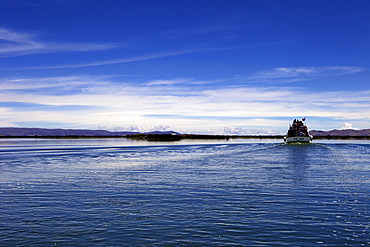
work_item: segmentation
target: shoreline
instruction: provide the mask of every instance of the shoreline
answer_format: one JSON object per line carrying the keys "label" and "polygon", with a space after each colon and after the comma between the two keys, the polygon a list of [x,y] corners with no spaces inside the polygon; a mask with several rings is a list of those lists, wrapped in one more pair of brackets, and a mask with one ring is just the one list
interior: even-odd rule
{"label": "shoreline", "polygon": [[[219,139],[223,139],[227,140],[232,139],[284,139],[284,135],[247,135],[243,136],[233,135],[204,135],[186,134],[182,135],[160,134],[136,134],[132,135],[117,136],[107,135],[108,136],[100,135],[49,135],[44,136],[40,135],[11,136],[0,136],[0,139],[58,139],[102,139],[123,138],[136,140],[159,141],[177,141],[185,139],[202,139],[206,140]],[[312,140],[370,140],[370,136],[314,136]]]}

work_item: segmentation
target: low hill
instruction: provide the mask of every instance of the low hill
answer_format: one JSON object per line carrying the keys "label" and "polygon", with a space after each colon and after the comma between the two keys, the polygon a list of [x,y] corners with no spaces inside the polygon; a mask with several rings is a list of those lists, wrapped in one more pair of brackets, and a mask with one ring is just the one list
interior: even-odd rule
{"label": "low hill", "polygon": [[54,129],[34,128],[0,128],[0,136],[16,136],[14,137],[23,136],[122,136],[136,134],[139,132],[112,132],[105,130],[94,130],[72,129]]}
{"label": "low hill", "polygon": [[326,131],[316,130],[311,130],[309,133],[314,136],[354,136],[352,137],[361,136],[370,136],[370,129],[355,130],[353,129],[343,129],[339,130],[335,129],[333,130]]}
{"label": "low hill", "polygon": [[[0,136],[7,137],[35,137],[68,136],[80,136],[103,137],[126,136],[140,134],[168,135],[182,135],[176,132],[170,131],[155,131],[146,133],[134,132],[113,132],[105,130],[98,130],[76,129],[55,129],[33,128],[0,127]],[[333,130],[326,131],[318,130],[311,130],[309,133],[315,137],[370,137],[370,129],[357,130],[349,129],[338,130]],[[186,135],[186,138],[190,138],[213,137],[206,135],[207,136],[200,135]],[[262,137],[260,136],[250,136],[253,137]],[[233,136],[234,139],[238,136]],[[267,138],[273,136],[266,136]],[[243,137],[248,137],[246,136],[240,136]]]}

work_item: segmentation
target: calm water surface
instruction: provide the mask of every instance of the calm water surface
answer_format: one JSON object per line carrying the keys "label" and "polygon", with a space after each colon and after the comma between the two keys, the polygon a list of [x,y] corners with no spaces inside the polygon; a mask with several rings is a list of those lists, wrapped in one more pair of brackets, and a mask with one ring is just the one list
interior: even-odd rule
{"label": "calm water surface", "polygon": [[123,139],[59,140],[0,139],[0,246],[346,246],[370,246],[370,194],[370,142],[358,141],[323,141],[305,145],[284,145],[277,140],[269,141],[253,140],[221,141],[188,141],[169,143],[157,143],[130,141]]}

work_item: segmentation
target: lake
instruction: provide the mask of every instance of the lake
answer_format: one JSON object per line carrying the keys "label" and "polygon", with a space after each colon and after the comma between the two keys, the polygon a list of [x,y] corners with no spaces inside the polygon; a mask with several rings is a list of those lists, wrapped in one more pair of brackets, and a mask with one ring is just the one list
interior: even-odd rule
{"label": "lake", "polygon": [[370,246],[370,141],[334,141],[316,140],[313,144],[287,145],[278,140],[223,140],[201,141],[187,140],[167,143],[112,139],[0,139],[0,246],[346,246]]}

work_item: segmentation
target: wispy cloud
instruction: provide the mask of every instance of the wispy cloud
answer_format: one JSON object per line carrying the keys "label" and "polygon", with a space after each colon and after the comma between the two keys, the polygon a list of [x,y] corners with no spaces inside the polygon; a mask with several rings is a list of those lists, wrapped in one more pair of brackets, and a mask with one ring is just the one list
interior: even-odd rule
{"label": "wispy cloud", "polygon": [[151,60],[160,58],[169,57],[187,54],[200,52],[215,51],[229,50],[236,49],[246,48],[246,46],[240,46],[238,47],[234,47],[212,48],[201,48],[187,49],[167,52],[163,52],[148,54],[137,56],[123,58],[119,59],[103,60],[90,62],[86,63],[76,64],[70,64],[50,66],[45,66],[27,67],[17,68],[14,70],[28,70],[51,69],[56,69],[77,68],[90,67],[110,65],[117,64],[134,62]]}
{"label": "wispy cloud", "polygon": [[101,77],[77,76],[63,76],[61,77],[54,77],[32,78],[26,78],[0,79],[0,88],[3,92],[10,91],[18,91],[25,92],[28,90],[35,93],[35,90],[39,90],[39,93],[44,94],[50,94],[52,89],[58,89],[62,92],[68,89],[71,89],[81,91],[83,88],[86,93],[89,88],[98,87],[103,87],[108,83]]}
{"label": "wispy cloud", "polygon": [[185,27],[167,31],[163,34],[166,36],[172,39],[177,39],[184,38],[190,36],[196,36],[203,35],[216,34],[218,33],[236,29],[235,26],[226,24],[227,23],[218,23],[220,24],[205,25],[200,27],[194,28]]}
{"label": "wispy cloud", "polygon": [[176,79],[159,80],[155,80],[145,83],[146,86],[155,86],[174,85],[178,84],[193,85],[200,85],[213,83],[222,81],[220,80],[207,81],[195,80],[191,78],[174,78]]}
{"label": "wispy cloud", "polygon": [[207,51],[209,49],[187,49],[189,50],[184,50],[169,52],[156,53],[138,56],[129,57],[125,58],[108,60],[95,61],[86,63],[76,64],[70,64],[50,66],[44,66],[28,67],[16,68],[13,70],[29,70],[52,69],[56,69],[77,68],[90,67],[110,65],[117,64],[133,62],[144,61],[149,60],[166,57],[174,56],[191,53],[203,51]]}
{"label": "wispy cloud", "polygon": [[13,31],[8,29],[0,28],[0,56],[14,56],[34,54],[43,53],[54,53],[72,51],[93,51],[106,50],[116,48],[120,45],[111,43],[102,44],[88,43],[48,43],[37,41],[35,34],[29,33],[25,33]]}
{"label": "wispy cloud", "polygon": [[351,66],[324,66],[322,67],[280,67],[269,70],[261,71],[253,74],[244,78],[248,82],[270,82],[289,83],[298,81],[302,81],[310,79],[317,77],[332,76],[337,76],[351,74],[361,72],[365,70],[365,69],[361,67]]}
{"label": "wispy cloud", "polygon": [[187,130],[191,132],[202,129],[221,130],[226,126],[242,127],[245,131],[259,127],[278,129],[286,129],[286,122],[274,118],[286,118],[302,116],[331,119],[332,122],[350,122],[359,127],[365,126],[370,120],[370,91],[348,91],[316,92],[304,91],[305,101],[297,100],[297,95],[302,95],[303,90],[299,88],[255,87],[227,87],[204,90],[194,90],[193,85],[186,83],[178,88],[176,83],[180,83],[181,79],[150,81],[137,86],[123,82],[111,81],[107,78],[92,78],[80,76],[73,77],[25,78],[0,81],[0,104],[1,122],[12,124],[28,121],[43,122],[65,122],[66,126],[127,126],[132,125],[146,128],[156,125],[174,126],[174,130]]}
{"label": "wispy cloud", "polygon": [[166,31],[163,35],[175,39],[179,39],[187,37],[192,36],[200,37],[204,35],[214,35],[223,40],[226,38],[229,39],[230,37],[235,38],[239,36],[242,30],[248,29],[254,29],[258,25],[252,24],[247,20],[246,21],[245,15],[234,15],[226,17],[219,17],[215,19],[201,23],[196,26],[186,26]]}
{"label": "wispy cloud", "polygon": [[99,66],[103,66],[116,64],[136,62],[143,61],[151,60],[160,58],[176,56],[187,54],[203,52],[212,52],[232,50],[251,48],[258,46],[268,46],[282,44],[290,41],[278,43],[254,44],[238,46],[220,47],[206,47],[186,49],[173,51],[166,51],[136,56],[128,57],[117,59],[103,60],[77,64],[70,64],[47,66],[26,67],[16,68],[12,68],[15,70],[30,70],[51,69],[58,69],[77,68],[92,67]]}
{"label": "wispy cloud", "polygon": [[[33,33],[18,32],[3,28],[0,28],[0,57],[15,56],[35,54],[51,53],[100,51],[123,47],[123,43],[68,43],[42,42],[37,40],[37,35]],[[278,45],[289,43],[292,41],[285,41],[281,42],[265,43],[254,44],[223,46],[218,43],[210,44],[207,41],[204,45],[199,45],[199,41],[196,45],[186,45],[191,48],[178,49],[170,51],[165,51],[115,59],[109,59],[73,64],[64,64],[40,66],[23,67],[13,68],[7,68],[7,70],[29,70],[52,69],[58,69],[79,68],[111,65],[125,63],[151,60],[160,58],[176,56],[187,54],[203,52],[212,52],[233,50],[240,49],[246,49],[256,47]],[[222,30],[231,28],[226,25],[220,25],[218,26],[208,26],[194,30],[188,31],[188,33],[200,34],[201,33],[216,33]],[[180,33],[185,32],[186,31],[180,31]]]}
{"label": "wispy cloud", "polygon": [[147,86],[164,85],[172,85],[176,84],[187,83],[191,81],[191,79],[181,78],[176,78],[178,79],[166,80],[154,80],[147,83],[146,84]]}

